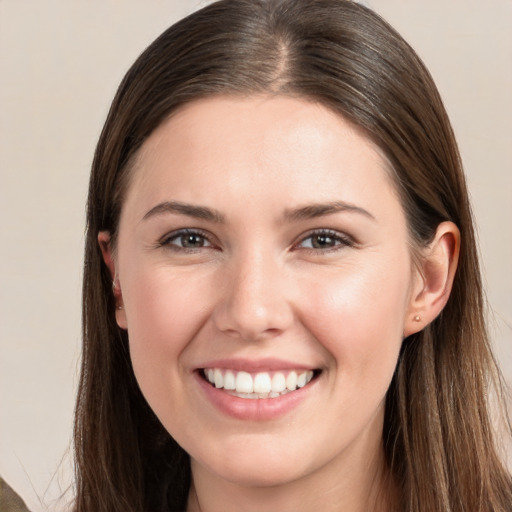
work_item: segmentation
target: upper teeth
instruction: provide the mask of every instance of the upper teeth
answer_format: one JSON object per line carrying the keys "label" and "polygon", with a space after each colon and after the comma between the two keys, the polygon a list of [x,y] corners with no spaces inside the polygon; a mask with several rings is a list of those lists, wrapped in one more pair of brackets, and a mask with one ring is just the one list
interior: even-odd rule
{"label": "upper teeth", "polygon": [[244,371],[224,370],[217,368],[208,368],[203,371],[208,381],[216,387],[235,392],[237,396],[244,395],[243,398],[273,398],[305,386],[313,378],[313,371],[309,370],[305,371],[273,372],[271,374],[267,372],[261,372],[253,374]]}

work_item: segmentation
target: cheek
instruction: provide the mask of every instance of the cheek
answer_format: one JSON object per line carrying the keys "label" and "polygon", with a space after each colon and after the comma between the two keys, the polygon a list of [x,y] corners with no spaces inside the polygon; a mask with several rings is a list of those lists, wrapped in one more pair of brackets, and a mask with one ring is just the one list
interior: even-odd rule
{"label": "cheek", "polygon": [[350,375],[353,382],[365,379],[363,385],[378,379],[384,382],[390,380],[394,370],[402,341],[405,315],[407,308],[409,292],[409,281],[403,269],[407,268],[406,264],[384,265],[375,264],[341,269],[323,276],[316,276],[315,282],[310,283],[307,301],[302,304],[304,322],[315,337],[331,354],[343,376]]}
{"label": "cheek", "polygon": [[176,274],[163,267],[161,268],[151,268],[146,271],[131,271],[129,281],[124,285],[123,294],[128,322],[128,332],[132,362],[137,379],[142,388],[149,388],[153,390],[165,390],[169,384],[179,384],[180,357],[190,341],[201,328],[205,321],[208,309],[205,304],[204,295],[196,287],[202,281],[188,279],[186,273]]}

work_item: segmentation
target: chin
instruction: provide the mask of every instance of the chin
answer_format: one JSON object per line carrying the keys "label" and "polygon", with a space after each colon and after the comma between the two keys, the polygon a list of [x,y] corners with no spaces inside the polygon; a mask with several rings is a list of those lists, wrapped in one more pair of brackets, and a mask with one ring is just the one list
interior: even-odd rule
{"label": "chin", "polygon": [[223,453],[232,453],[233,455],[213,459],[209,458],[202,460],[193,459],[192,465],[198,465],[210,473],[214,474],[219,478],[237,485],[247,487],[266,487],[286,484],[301,478],[309,470],[300,463],[307,459],[305,454],[301,455],[297,453],[291,454],[284,450],[262,449],[262,443],[257,443],[254,450],[227,450]]}
{"label": "chin", "polygon": [[231,464],[227,467],[222,468],[216,472],[218,476],[227,481],[238,486],[256,488],[281,486],[297,480],[302,476],[302,472],[298,471],[297,467],[293,468],[288,464],[272,464],[272,465],[261,463],[258,468],[256,461],[250,465],[244,462]]}

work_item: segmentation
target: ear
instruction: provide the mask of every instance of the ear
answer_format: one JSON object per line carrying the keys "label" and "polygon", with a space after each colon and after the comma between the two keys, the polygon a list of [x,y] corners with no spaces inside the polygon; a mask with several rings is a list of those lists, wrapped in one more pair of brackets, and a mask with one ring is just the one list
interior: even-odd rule
{"label": "ear", "polygon": [[460,246],[460,231],[453,222],[442,222],[438,227],[433,241],[422,251],[419,259],[416,278],[409,309],[404,326],[404,338],[419,331],[434,320],[442,310],[446,304],[450,295],[457,266]]}
{"label": "ear", "polygon": [[98,235],[98,242],[102,253],[103,259],[110,272],[112,279],[112,291],[115,297],[116,311],[115,310],[116,321],[119,327],[123,329],[127,329],[127,324],[120,281],[116,269],[116,260],[111,241],[110,233],[106,231],[101,231]]}

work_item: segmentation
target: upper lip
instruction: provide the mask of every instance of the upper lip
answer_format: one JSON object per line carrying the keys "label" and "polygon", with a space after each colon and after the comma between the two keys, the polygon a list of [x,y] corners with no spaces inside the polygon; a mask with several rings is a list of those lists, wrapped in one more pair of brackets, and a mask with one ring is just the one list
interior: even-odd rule
{"label": "upper lip", "polygon": [[315,370],[319,368],[309,364],[303,364],[292,361],[273,358],[253,359],[227,358],[223,359],[210,360],[199,366],[195,369],[205,369],[210,368],[229,369],[239,371],[245,371],[251,373],[266,371],[293,370]]}

